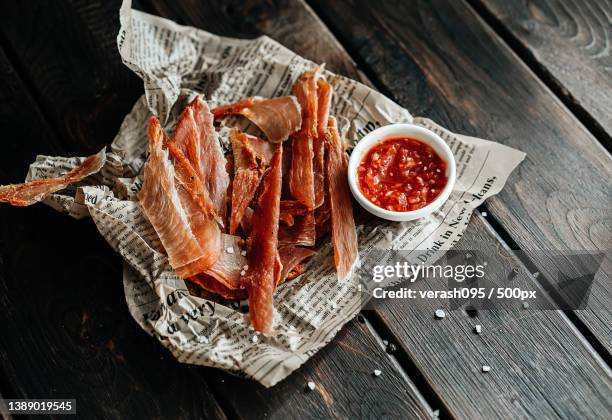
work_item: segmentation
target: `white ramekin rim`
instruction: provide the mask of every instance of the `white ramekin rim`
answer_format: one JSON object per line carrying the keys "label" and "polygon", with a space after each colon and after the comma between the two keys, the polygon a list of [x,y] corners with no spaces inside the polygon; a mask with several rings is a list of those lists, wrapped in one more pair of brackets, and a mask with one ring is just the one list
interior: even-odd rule
{"label": "white ramekin rim", "polygon": [[[384,219],[394,221],[407,221],[419,219],[427,216],[440,208],[449,197],[456,181],[456,163],[450,147],[434,132],[418,125],[403,123],[397,123],[384,126],[374,130],[361,139],[351,153],[348,166],[348,180],[350,189],[357,202],[369,212]],[[441,193],[430,203],[426,206],[416,210],[401,212],[387,210],[377,206],[367,199],[361,192],[358,185],[358,168],[364,155],[376,144],[388,138],[400,137],[404,136],[418,140],[430,146],[447,163],[446,174],[448,181]]]}

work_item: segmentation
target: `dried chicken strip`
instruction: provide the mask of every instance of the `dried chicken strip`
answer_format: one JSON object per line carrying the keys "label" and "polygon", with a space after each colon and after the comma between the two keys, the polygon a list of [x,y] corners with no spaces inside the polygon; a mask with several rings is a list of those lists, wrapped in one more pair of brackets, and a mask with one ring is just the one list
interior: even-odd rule
{"label": "dried chicken strip", "polygon": [[273,143],[279,143],[288,139],[290,135],[300,129],[302,122],[302,117],[300,105],[294,96],[285,96],[269,99],[254,97],[247,98],[236,103],[223,106],[213,109],[213,113],[216,119],[229,114],[239,114],[244,116],[256,125],[266,136],[268,140]]}
{"label": "dried chicken strip", "polygon": [[[195,203],[189,199],[182,186],[180,187],[183,192],[179,194],[179,190],[175,182],[175,170],[168,157],[167,153],[163,148],[165,134],[157,118],[153,117],[150,121],[149,132],[150,141],[149,148],[149,157],[144,169],[143,185],[138,195],[139,200],[144,212],[156,231],[167,253],[170,264],[177,272],[181,276],[187,277],[196,273],[189,273],[189,264],[195,263],[202,258],[209,258],[211,265],[218,256],[220,245],[210,247],[215,251],[210,255],[205,255],[200,242],[194,233],[194,226],[196,232],[200,233],[199,220],[192,226],[189,212],[196,212],[195,206],[189,205],[187,209],[182,208],[186,204],[180,200],[190,203]],[[217,223],[210,224],[218,228]],[[179,273],[180,268],[185,269]]]}
{"label": "dried chicken strip", "polygon": [[254,214],[249,240],[249,249],[248,253],[249,269],[245,279],[245,284],[248,288],[251,323],[256,330],[265,333],[270,332],[273,318],[273,294],[275,287],[278,268],[277,261],[277,238],[280,207],[282,146],[278,145],[270,166],[263,179],[263,186],[257,207]]}
{"label": "dried chicken strip", "polygon": [[310,209],[305,215],[293,215],[293,223],[290,227],[284,224],[279,225],[278,239],[279,245],[294,245],[311,246],[315,245],[316,237],[314,212]]}
{"label": "dried chicken strip", "polygon": [[226,160],[213,124],[214,118],[207,104],[199,96],[189,105],[193,110],[194,118],[200,134],[200,157],[199,162],[200,170],[204,178],[204,185],[207,190],[214,205],[217,215],[223,220],[225,220],[226,209],[227,205],[227,192],[230,182],[230,178],[226,168]]}
{"label": "dried chicken strip", "polygon": [[233,235],[221,234],[222,241],[221,254],[217,261],[209,268],[204,272],[223,285],[223,287],[233,290],[237,290],[241,288],[242,284],[241,273],[248,261],[241,253],[240,243],[243,242],[241,238]]}
{"label": "dried chicken strip", "polygon": [[300,202],[296,200],[281,200],[280,207],[280,214],[279,218],[285,225],[289,226],[293,226],[294,222],[294,216],[299,215],[305,215],[309,210]]}
{"label": "dried chicken strip", "polygon": [[245,134],[247,137],[250,145],[254,151],[257,156],[261,158],[266,165],[268,165],[274,155],[275,145],[267,141],[251,135]]}
{"label": "dried chicken strip", "polygon": [[175,268],[178,275],[184,278],[208,269],[218,261],[221,248],[221,231],[217,222],[213,217],[203,209],[202,194],[206,195],[203,188],[192,167],[180,151],[174,150],[173,158],[175,182],[179,197],[183,210],[186,214],[190,224],[192,232],[200,245],[202,252],[201,257],[184,266]]}
{"label": "dried chicken strip", "polygon": [[332,92],[332,86],[323,78],[317,79],[317,134],[313,141],[313,163],[315,202],[315,209],[323,204],[325,193],[325,164],[324,160],[325,140],[328,129],[329,114],[331,106]]}
{"label": "dried chicken strip", "polygon": [[97,173],[104,165],[106,161],[106,156],[104,149],[84,160],[82,164],[71,170],[61,177],[34,180],[23,183],[0,186],[0,202],[5,202],[15,206],[27,206],[43,200],[51,194],[82,180],[88,176]]}
{"label": "dried chicken strip", "polygon": [[261,179],[264,169],[264,162],[254,151],[248,138],[245,134],[237,130],[230,131],[230,138],[234,159],[234,177],[232,185],[231,213],[230,218],[230,234],[234,234],[240,223],[246,209],[255,195]]}
{"label": "dried chicken strip", "polygon": [[329,117],[329,129],[327,153],[327,163],[328,189],[331,212],[332,226],[332,239],[334,251],[334,257],[338,280],[344,280],[350,276],[359,260],[357,236],[353,214],[351,196],[348,188],[347,175],[348,164],[343,143],[339,134],[335,117]]}
{"label": "dried chicken strip", "polygon": [[278,249],[278,251],[282,268],[278,285],[286,280],[290,272],[291,272],[297,267],[306,259],[316,254],[316,252],[310,249],[289,245],[291,246],[283,246]]}
{"label": "dried chicken strip", "polygon": [[317,135],[317,109],[318,105],[317,92],[317,80],[320,75],[321,67],[303,73],[293,86],[292,91],[297,98],[302,108],[302,125],[300,130],[292,136],[292,157],[289,175],[289,183],[291,194],[310,209],[315,208],[315,199],[313,165],[314,154],[313,149],[313,140]]}
{"label": "dried chicken strip", "polygon": [[[174,134],[171,140],[165,138],[164,143],[174,161],[175,166],[179,165],[187,170],[177,174],[188,172],[187,176],[179,179],[179,183],[188,184],[188,191],[192,192],[206,214],[216,219],[219,224],[223,225],[223,221],[217,213],[215,206],[205,185],[205,175],[200,165],[201,143],[201,134],[196,122],[193,111],[193,107],[188,106],[181,114],[175,128]],[[189,165],[192,169],[190,170],[186,169]]]}
{"label": "dried chicken strip", "polygon": [[245,299],[247,297],[247,293],[246,289],[232,289],[228,288],[207,273],[200,273],[185,280],[197,285],[208,292],[221,296],[226,299],[239,300]]}

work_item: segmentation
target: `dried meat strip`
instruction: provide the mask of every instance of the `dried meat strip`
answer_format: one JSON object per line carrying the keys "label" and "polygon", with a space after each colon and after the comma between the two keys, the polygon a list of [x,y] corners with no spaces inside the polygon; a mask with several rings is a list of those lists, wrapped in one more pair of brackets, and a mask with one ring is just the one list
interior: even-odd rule
{"label": "dried meat strip", "polygon": [[279,245],[294,245],[311,246],[315,245],[316,237],[314,212],[309,209],[305,215],[293,215],[293,223],[290,227],[284,224],[279,225],[278,239]]}
{"label": "dried meat strip", "polygon": [[323,78],[317,79],[317,134],[313,141],[313,169],[315,201],[315,208],[320,207],[323,203],[325,195],[325,164],[324,159],[325,141],[328,129],[329,114],[331,106],[332,92],[332,86]]}
{"label": "dried meat strip", "polygon": [[222,242],[222,247],[221,254],[217,261],[209,268],[204,272],[223,285],[223,287],[233,290],[237,290],[242,288],[242,273],[247,262],[247,258],[242,255],[240,244],[243,240],[239,237],[233,235],[221,234]]}
{"label": "dried meat strip", "polygon": [[316,252],[311,249],[293,246],[284,246],[279,248],[278,251],[282,268],[279,282],[277,285],[285,281],[290,273],[294,270],[305,260],[316,254]]}
{"label": "dried meat strip", "polygon": [[351,196],[348,188],[347,175],[348,164],[343,143],[339,134],[335,117],[329,117],[329,129],[327,153],[327,161],[328,189],[332,223],[332,239],[334,251],[334,257],[338,280],[344,280],[350,276],[359,260],[357,236],[353,214]]}
{"label": "dried meat strip", "polygon": [[232,185],[232,193],[230,223],[230,234],[234,234],[240,223],[246,209],[255,195],[261,179],[264,169],[264,162],[254,151],[248,138],[245,134],[233,129],[230,133],[230,138],[234,159],[234,177]]}
{"label": "dried meat strip", "polygon": [[230,182],[230,178],[226,168],[226,160],[213,124],[214,118],[207,104],[198,96],[189,106],[193,109],[194,118],[200,134],[200,158],[199,160],[200,170],[204,178],[204,185],[208,192],[213,203],[218,216],[224,221],[227,205],[227,192]]}
{"label": "dried meat strip", "polygon": [[247,98],[236,103],[227,105],[213,109],[213,113],[216,119],[229,114],[238,114],[242,115],[251,121],[264,133],[269,141],[273,143],[279,143],[288,139],[290,135],[299,130],[302,124],[302,117],[300,105],[294,96],[285,96],[269,99],[265,99],[254,97]]}
{"label": "dried meat strip", "polygon": [[273,294],[276,283],[276,278],[280,275],[277,261],[278,225],[279,221],[282,171],[281,173],[282,147],[279,145],[262,182],[263,186],[257,207],[253,216],[252,227],[248,241],[249,247],[248,256],[249,270],[244,280],[249,292],[250,315],[252,324],[255,329],[263,333],[270,333],[273,317]]}
{"label": "dried meat strip", "polygon": [[[139,200],[144,212],[156,231],[167,253],[170,264],[181,277],[197,274],[190,269],[190,264],[197,265],[200,258],[208,258],[211,265],[218,257],[220,250],[220,243],[213,244],[210,255],[205,254],[201,246],[202,240],[198,240],[195,233],[201,233],[200,219],[196,219],[193,226],[190,213],[197,213],[196,207],[182,186],[177,187],[175,180],[175,170],[169,159],[168,154],[163,148],[165,134],[157,118],[153,117],[150,121],[149,132],[150,139],[149,150],[149,157],[144,169],[143,185],[138,195]],[[216,227],[218,233],[218,225],[214,221],[210,225]],[[183,207],[187,203],[187,210]]]}
{"label": "dried meat strip", "polygon": [[53,193],[63,189],[70,185],[80,181],[88,176],[98,172],[102,168],[106,161],[106,155],[103,148],[100,152],[85,159],[82,164],[71,170],[61,177],[34,180],[19,184],[13,184],[0,186],[0,202],[5,202],[15,206],[27,206],[43,200],[48,196]]}
{"label": "dried meat strip", "polygon": [[320,67],[303,73],[293,86],[292,91],[297,98],[302,108],[302,125],[299,131],[292,136],[292,157],[289,175],[289,186],[292,195],[310,209],[315,207],[314,175],[313,170],[313,140],[317,135],[317,109],[318,105],[317,92],[317,80],[320,75]]}
{"label": "dried meat strip", "polygon": [[197,285],[203,289],[214,294],[221,296],[226,299],[239,300],[245,299],[247,297],[247,293],[246,289],[231,289],[218,282],[215,278],[205,273],[200,273],[187,279],[187,280]]}
{"label": "dried meat strip", "polygon": [[176,125],[172,140],[165,138],[164,143],[175,163],[186,170],[177,172],[187,175],[178,181],[181,183],[188,184],[188,190],[192,192],[202,207],[203,211],[210,216],[215,218],[222,226],[224,222],[218,214],[209,192],[205,185],[205,173],[200,165],[201,143],[201,135],[194,116],[193,107],[188,106],[182,113]]}

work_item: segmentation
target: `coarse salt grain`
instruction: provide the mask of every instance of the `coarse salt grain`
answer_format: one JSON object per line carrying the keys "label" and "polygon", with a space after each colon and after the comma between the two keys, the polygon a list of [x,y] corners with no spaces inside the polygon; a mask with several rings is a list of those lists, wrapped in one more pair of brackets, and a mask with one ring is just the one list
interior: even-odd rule
{"label": "coarse salt grain", "polygon": [[243,269],[240,273],[240,276],[245,276],[246,273]]}
{"label": "coarse salt grain", "polygon": [[482,371],[485,372],[489,372],[491,369],[491,367],[487,365],[483,365],[482,367]]}
{"label": "coarse salt grain", "polygon": [[376,369],[373,372],[374,376],[378,377],[379,376],[380,376],[382,372],[380,371],[382,370]]}
{"label": "coarse salt grain", "polygon": [[244,265],[243,268],[243,270],[247,271],[249,268],[249,266],[248,265]]}
{"label": "coarse salt grain", "polygon": [[251,340],[252,340],[253,343],[257,343],[259,341],[259,337],[256,335],[254,335]]}
{"label": "coarse salt grain", "polygon": [[446,315],[444,310],[440,309],[439,309],[435,311],[435,317],[439,319],[443,319]]}
{"label": "coarse salt grain", "polygon": [[232,254],[234,253],[234,248],[232,247],[228,247],[226,250],[227,253]]}
{"label": "coarse salt grain", "polygon": [[529,303],[527,302],[523,302],[522,307],[523,305],[523,308],[527,309],[529,307]]}
{"label": "coarse salt grain", "polygon": [[242,256],[246,256],[247,255],[247,251],[246,250],[242,250],[241,253]]}
{"label": "coarse salt grain", "polygon": [[477,334],[480,334],[482,331],[482,326],[480,325],[476,325],[474,329]]}
{"label": "coarse salt grain", "polygon": [[484,217],[487,217],[488,215],[488,213],[484,211],[482,213],[481,211],[481,215]]}
{"label": "coarse salt grain", "polygon": [[310,390],[313,391],[315,390],[316,386],[316,385],[313,381],[309,381],[307,385]]}

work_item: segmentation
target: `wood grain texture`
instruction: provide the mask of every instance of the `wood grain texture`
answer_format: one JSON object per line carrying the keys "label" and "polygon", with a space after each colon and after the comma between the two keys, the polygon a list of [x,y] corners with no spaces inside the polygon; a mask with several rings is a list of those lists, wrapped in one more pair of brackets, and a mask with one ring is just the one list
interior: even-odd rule
{"label": "wood grain texture", "polygon": [[[580,251],[591,250],[607,251],[612,243],[610,211],[612,191],[609,181],[612,175],[612,159],[604,148],[479,18],[469,6],[462,2],[381,0],[376,9],[359,0],[326,2],[313,0],[312,4],[367,73],[386,91],[415,115],[427,116],[453,131],[494,140],[527,152],[527,156],[509,180],[502,192],[487,202],[488,212],[533,261],[537,269],[548,281],[557,282],[557,262],[534,250]],[[596,336],[608,354],[612,349],[612,313],[605,309],[612,298],[612,291],[608,286],[609,273],[604,272],[593,286],[591,296],[593,310],[578,311],[577,316]]]}
{"label": "wood grain texture", "polygon": [[319,20],[307,4],[294,0],[269,0],[265,1],[255,0],[240,1],[236,0],[222,1],[207,0],[203,1],[195,0],[168,1],[160,0],[142,0],[143,4],[148,5],[151,10],[162,16],[170,16],[178,23],[197,26],[219,35],[243,38],[253,38],[260,35],[267,35],[304,57],[318,63],[325,63],[329,70],[357,80],[365,80],[353,61],[325,26]]}
{"label": "wood grain texture", "polygon": [[[289,377],[271,389],[267,389],[253,381],[237,378],[216,370],[206,372],[207,379],[224,405],[236,418],[268,418],[275,419],[298,418],[403,418],[428,419],[432,417],[432,411],[411,382],[406,380],[364,324],[354,320],[344,327],[336,338]],[[307,386],[309,381],[315,382],[316,390],[310,391]],[[376,368],[382,371],[377,378],[373,373]]]}
{"label": "wood grain texture", "polygon": [[[75,221],[42,205],[25,208],[15,208],[2,204],[0,208],[0,322],[2,333],[0,344],[0,386],[5,397],[34,398],[77,398],[77,412],[84,416],[104,418],[131,417],[164,418],[195,417],[226,418],[197,368],[178,364],[155,340],[147,336],[133,320],[127,310],[121,280],[121,259],[104,241],[90,221]],[[61,127],[65,120],[54,120],[56,113],[41,110],[37,102],[39,92],[32,92],[0,49],[0,129],[4,136],[3,151],[0,155],[0,184],[23,181],[29,165],[38,154],[67,155],[84,152],[91,146],[78,137],[63,137]],[[58,87],[48,87],[56,92],[46,102],[70,103],[72,89],[65,91]],[[42,32],[31,33],[24,30],[20,34],[25,38],[43,41]],[[48,67],[61,66],[66,54],[58,54]],[[45,21],[47,25],[70,26],[69,22]],[[62,76],[70,80],[80,70],[74,67],[71,74]],[[117,130],[122,116],[116,116],[113,130]],[[108,142],[99,136],[95,142]]]}
{"label": "wood grain texture", "polygon": [[85,416],[104,418],[131,417],[162,418],[193,417],[225,418],[197,368],[178,364],[175,359],[133,321],[126,307],[121,279],[123,265],[89,220],[77,221],[41,205],[24,208],[0,206],[0,321],[3,338],[0,342],[0,351],[3,374],[17,396],[33,398],[77,398],[77,412]]}
{"label": "wood grain texture", "polygon": [[[597,356],[560,311],[530,309],[478,310],[474,319],[461,309],[447,311],[446,319],[436,320],[433,314],[443,303],[432,300],[409,301],[398,299],[389,299],[376,304],[376,312],[388,329],[393,340],[402,343],[407,354],[441,398],[450,413],[458,418],[607,418],[612,412],[612,374],[608,366]],[[486,269],[488,283],[509,285],[507,275],[515,268],[518,274],[511,287],[520,285],[527,291],[526,283],[535,281],[511,252],[500,245],[500,241],[480,216],[472,219],[470,227],[455,249],[473,253],[474,264],[488,262],[487,267],[505,267],[507,271]],[[436,290],[440,288],[440,279],[420,279],[412,285],[419,290]],[[477,324],[482,325],[482,334],[476,334],[473,327]],[[490,372],[482,372],[483,365],[491,366]],[[487,256],[486,260],[476,260],[480,256]]]}
{"label": "wood grain texture", "polygon": [[567,0],[528,0],[514,1],[492,0],[474,0],[470,2],[512,43],[514,49],[527,60],[537,73],[542,75],[570,108],[581,115],[586,124],[592,123],[596,132],[605,138],[608,148],[612,143],[612,52],[612,2],[605,0],[587,0],[578,2]]}
{"label": "wood grain texture", "polygon": [[74,155],[86,155],[99,150],[102,145],[110,143],[116,133],[117,124],[130,109],[142,92],[142,83],[121,61],[117,51],[116,38],[119,26],[118,12],[121,1],[52,1],[47,0],[38,2],[0,2],[0,34],[21,75],[32,90],[32,95],[39,103],[53,128],[59,135],[67,149]]}

